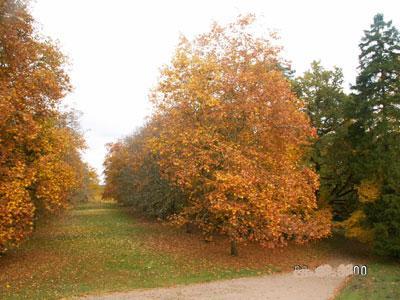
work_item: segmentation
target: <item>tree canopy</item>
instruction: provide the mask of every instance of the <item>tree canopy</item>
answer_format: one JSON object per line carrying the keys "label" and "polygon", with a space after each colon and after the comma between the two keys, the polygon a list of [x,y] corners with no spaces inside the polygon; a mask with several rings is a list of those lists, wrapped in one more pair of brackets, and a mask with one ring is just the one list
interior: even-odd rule
{"label": "tree canopy", "polygon": [[[245,17],[225,27],[214,24],[210,32],[201,35],[192,42],[182,37],[171,63],[163,68],[158,86],[152,91],[151,98],[155,112],[146,130],[150,133],[145,143],[156,162],[160,176],[187,197],[182,209],[172,216],[177,224],[195,224],[207,236],[218,234],[227,235],[233,242],[254,241],[273,247],[286,244],[287,240],[301,242],[326,236],[330,233],[330,214],[328,210],[318,210],[315,194],[319,184],[318,176],[303,158],[309,150],[310,140],[316,133],[303,109],[305,104],[292,93],[290,84],[283,71],[287,63],[280,58],[280,48],[273,45],[271,40],[256,37],[248,31],[253,17]],[[112,177],[107,177],[106,185],[112,185]],[[106,165],[106,174],[110,174],[113,170]],[[124,153],[129,156],[129,149],[125,148]],[[138,153],[131,150],[132,155]]]}
{"label": "tree canopy", "polygon": [[66,59],[53,43],[36,32],[34,28],[34,22],[26,6],[26,1],[5,0],[0,2],[0,252],[6,250],[9,245],[17,244],[32,230],[35,220],[44,213],[56,211],[66,206],[70,194],[80,181],[79,170],[82,165],[79,150],[83,148],[84,142],[79,132],[71,125],[73,114],[61,111],[59,107],[63,97],[71,90],[68,76],[64,70]]}

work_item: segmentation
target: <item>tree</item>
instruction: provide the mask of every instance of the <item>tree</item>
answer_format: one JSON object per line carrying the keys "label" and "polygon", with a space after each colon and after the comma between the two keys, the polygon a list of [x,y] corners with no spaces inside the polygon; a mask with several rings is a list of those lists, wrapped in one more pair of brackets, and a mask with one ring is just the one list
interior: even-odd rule
{"label": "tree", "polygon": [[87,201],[96,199],[101,196],[100,185],[99,179],[97,174],[94,168],[90,166],[86,163],[81,163],[77,170],[79,170],[79,177],[81,178],[79,186],[76,188],[71,197],[71,201],[75,203],[83,202],[87,202]]}
{"label": "tree", "polygon": [[32,231],[35,219],[45,212],[53,212],[66,206],[70,193],[79,180],[73,159],[81,161],[79,151],[83,146],[83,141],[79,134],[68,123],[68,116],[59,110],[60,101],[71,88],[68,76],[64,71],[65,59],[55,45],[34,31],[33,20],[26,7],[27,1],[2,0],[0,4],[0,252],[4,251],[11,245],[17,244]]}
{"label": "tree", "polygon": [[151,150],[157,157],[161,175],[188,196],[187,204],[174,220],[179,224],[192,223],[199,227],[205,235],[226,234],[232,242],[232,254],[236,254],[236,242],[255,241],[270,247],[285,245],[288,239],[301,242],[326,236],[330,233],[330,214],[328,210],[317,210],[315,192],[319,185],[318,175],[302,160],[308,150],[309,140],[316,134],[303,110],[305,105],[291,91],[290,84],[282,72],[284,62],[279,56],[279,48],[273,46],[269,40],[255,37],[247,31],[253,18],[245,17],[224,28],[215,24],[210,32],[200,36],[192,42],[182,37],[171,64],[163,68],[160,81],[151,98],[156,112],[153,117],[158,134],[149,140]]}
{"label": "tree", "polygon": [[329,134],[334,133],[341,124],[342,126],[344,119],[344,104],[346,100],[346,95],[343,90],[343,74],[341,69],[335,66],[333,70],[324,69],[319,61],[313,61],[311,64],[311,69],[305,72],[303,76],[297,77],[294,83],[294,89],[297,95],[302,99],[304,99],[306,105],[305,110],[311,121],[313,126],[317,129],[317,133],[319,137]]}
{"label": "tree", "polygon": [[354,211],[357,198],[357,191],[354,185],[352,170],[352,163],[354,159],[352,152],[352,145],[349,139],[348,132],[348,128],[350,124],[347,112],[350,104],[350,97],[343,91],[343,75],[341,69],[336,67],[332,70],[324,69],[319,62],[314,61],[311,65],[311,69],[295,79],[293,86],[298,97],[305,101],[305,111],[310,118],[313,127],[317,129],[318,137],[314,140],[313,149],[311,156],[311,160],[315,165],[321,181],[320,188],[317,195],[321,203],[327,202],[332,206],[334,219],[339,220],[344,220]]}
{"label": "tree", "polygon": [[356,154],[354,173],[358,184],[359,204],[357,214],[363,216],[358,225],[361,232],[368,232],[378,252],[392,255],[400,256],[400,243],[398,238],[400,231],[400,225],[398,221],[400,214],[399,204],[400,198],[400,163],[398,159],[400,147],[400,34],[390,21],[385,23],[383,15],[379,14],[374,17],[374,21],[369,30],[365,31],[365,35],[360,44],[360,71],[354,87],[353,106],[351,110],[353,123],[349,130],[354,150]]}
{"label": "tree", "polygon": [[108,153],[104,164],[105,170],[105,187],[103,198],[113,198],[122,204],[130,206],[134,208],[148,216],[164,219],[180,211],[184,205],[185,197],[179,189],[173,186],[165,179],[161,177],[160,171],[157,162],[157,156],[153,154],[148,146],[148,139],[156,136],[151,123],[139,129],[133,134],[118,142],[109,145]]}

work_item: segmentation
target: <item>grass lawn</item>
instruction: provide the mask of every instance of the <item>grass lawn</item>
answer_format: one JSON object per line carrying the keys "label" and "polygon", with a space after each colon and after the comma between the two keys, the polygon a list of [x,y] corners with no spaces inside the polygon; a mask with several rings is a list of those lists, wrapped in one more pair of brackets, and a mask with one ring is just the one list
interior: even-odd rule
{"label": "grass lawn", "polygon": [[57,299],[70,296],[155,287],[168,286],[228,278],[259,275],[279,271],[291,271],[294,265],[307,265],[312,268],[342,256],[346,256],[360,248],[337,238],[307,244],[302,246],[292,245],[282,249],[265,249],[256,245],[240,245],[239,250],[239,257],[230,257],[228,240],[221,238],[207,243],[203,241],[198,233],[188,234],[182,230],[170,227],[158,222],[151,222],[134,215],[113,203],[89,203],[74,208],[62,216],[47,221],[40,225],[32,237],[18,248],[8,252],[0,260],[0,299]]}
{"label": "grass lawn", "polygon": [[368,269],[368,276],[353,276],[349,282],[336,298],[336,300],[372,300],[391,299],[395,300],[400,299],[400,263],[380,261],[369,263],[367,263]]}
{"label": "grass lawn", "polygon": [[64,216],[52,220],[46,224],[42,224],[32,237],[19,248],[9,252],[5,256],[0,258],[0,299],[54,299],[68,296],[99,292],[128,290],[136,288],[145,288],[189,283],[224,278],[255,275],[259,273],[271,272],[272,268],[265,265],[260,265],[255,268],[242,268],[235,265],[214,264],[210,261],[198,259],[187,259],[187,257],[151,249],[151,243],[147,247],[143,241],[148,237],[154,236],[151,226],[144,226],[114,204],[96,204],[83,205],[70,211]]}

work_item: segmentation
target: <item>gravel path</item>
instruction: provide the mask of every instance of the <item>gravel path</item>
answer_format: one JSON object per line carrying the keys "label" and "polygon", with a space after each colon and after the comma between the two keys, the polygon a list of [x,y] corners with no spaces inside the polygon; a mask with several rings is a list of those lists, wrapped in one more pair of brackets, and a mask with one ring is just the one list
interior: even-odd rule
{"label": "gravel path", "polygon": [[[321,275],[303,274],[303,276],[293,273],[284,273],[282,274],[275,274],[258,277],[243,278],[188,285],[179,286],[168,288],[160,288],[108,294],[99,296],[88,296],[80,299],[91,300],[136,299],[158,299],[167,300],[188,299],[209,300],[213,299],[241,300],[262,299],[287,300],[292,299],[303,300],[311,300],[332,299],[336,290],[346,281],[344,276]],[[329,271],[330,266],[326,265],[318,269],[324,272]]]}

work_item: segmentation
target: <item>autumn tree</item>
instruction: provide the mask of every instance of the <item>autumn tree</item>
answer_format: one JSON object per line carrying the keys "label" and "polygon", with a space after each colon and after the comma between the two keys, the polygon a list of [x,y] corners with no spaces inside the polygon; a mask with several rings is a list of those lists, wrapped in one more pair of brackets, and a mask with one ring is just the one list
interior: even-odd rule
{"label": "autumn tree", "polygon": [[84,202],[101,198],[101,192],[100,181],[96,172],[95,169],[86,163],[81,163],[79,167],[75,169],[78,170],[80,179],[79,182],[80,183],[74,191],[71,197],[71,201],[75,203]]}
{"label": "autumn tree", "polygon": [[181,210],[185,202],[185,198],[183,194],[178,188],[171,185],[166,179],[161,177],[156,155],[154,155],[148,145],[149,138],[155,136],[154,125],[147,124],[131,135],[120,141],[109,145],[108,152],[104,165],[105,169],[105,187],[103,198],[112,198],[116,200],[120,203],[135,208],[147,216],[160,218],[164,219]]}
{"label": "autumn tree", "polygon": [[159,133],[149,140],[152,151],[158,158],[161,175],[188,195],[187,203],[181,212],[174,217],[178,224],[191,223],[197,226],[208,236],[219,234],[227,235],[231,241],[233,254],[237,253],[236,242],[256,241],[270,247],[284,245],[289,240],[301,242],[326,236],[330,233],[330,211],[317,209],[315,192],[319,184],[318,177],[312,168],[306,164],[303,158],[315,133],[304,110],[304,103],[292,93],[290,84],[282,72],[286,64],[279,56],[280,48],[273,46],[270,40],[254,36],[250,31],[252,20],[251,15],[225,27],[214,24],[210,32],[199,36],[192,42],[182,37],[171,63],[163,68],[160,81],[151,98],[156,112],[153,118],[160,125],[154,129]]}
{"label": "autumn tree", "polygon": [[26,6],[27,1],[2,0],[0,4],[0,253],[10,245],[17,244],[32,230],[35,219],[46,212],[53,212],[65,206],[72,190],[79,180],[73,161],[80,161],[79,149],[83,148],[83,141],[78,132],[68,124],[68,114],[60,112],[59,106],[62,98],[71,89],[68,76],[64,71],[65,59],[55,45],[34,31],[34,22]]}

